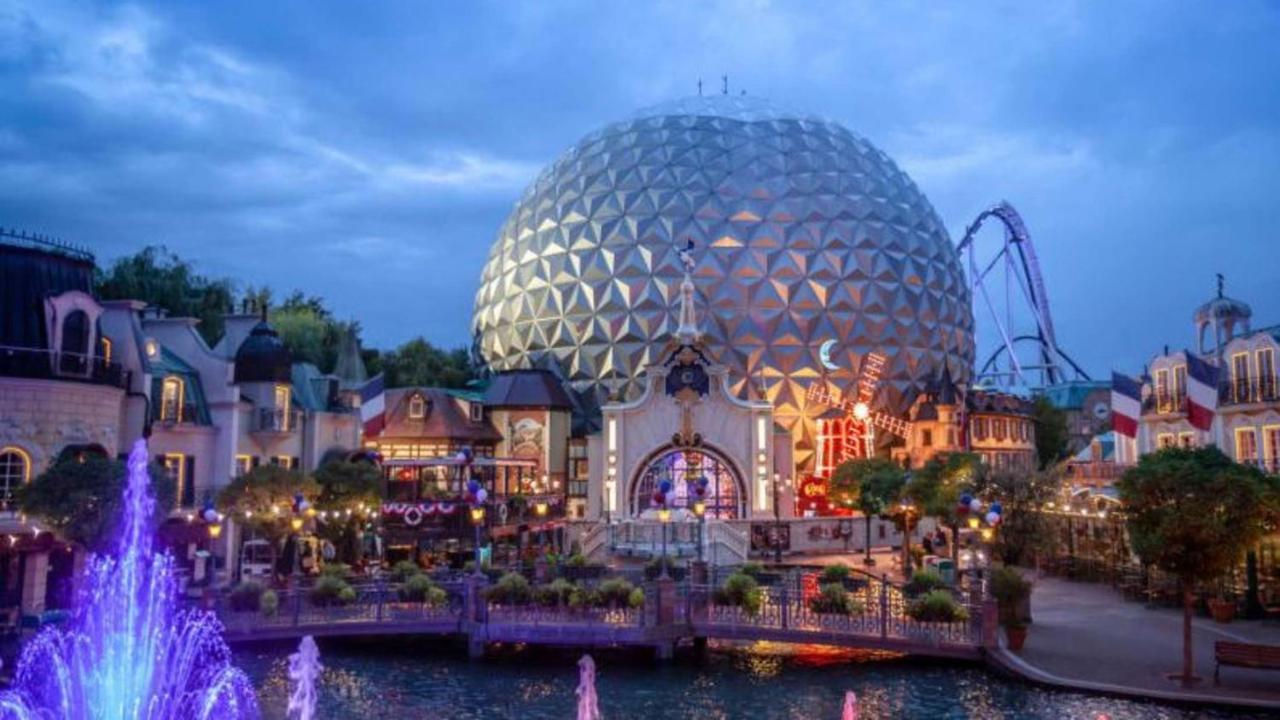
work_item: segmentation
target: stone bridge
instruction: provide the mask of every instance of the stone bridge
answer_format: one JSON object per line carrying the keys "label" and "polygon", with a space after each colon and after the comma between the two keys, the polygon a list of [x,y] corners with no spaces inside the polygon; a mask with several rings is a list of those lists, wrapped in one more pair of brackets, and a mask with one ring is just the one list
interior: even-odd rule
{"label": "stone bridge", "polygon": [[483,591],[488,582],[482,577],[446,585],[449,601],[439,606],[402,601],[392,585],[375,585],[362,588],[354,602],[344,605],[316,606],[301,592],[284,593],[277,612],[270,616],[257,611],[235,612],[218,602],[216,612],[224,624],[226,640],[231,643],[297,639],[305,635],[320,637],[420,636],[464,639],[473,657],[482,656],[489,643],[513,643],[590,648],[613,647],[650,647],[661,658],[670,658],[681,643],[701,645],[710,640],[749,642],[766,641],[881,650],[916,655],[981,660],[985,648],[996,646],[997,621],[994,601],[974,599],[964,604],[970,617],[959,622],[922,622],[908,617],[901,590],[887,581],[866,582],[854,592],[864,612],[849,615],[813,613],[803,593],[768,587],[757,613],[714,603],[712,586],[661,580],[644,583],[645,604],[637,608],[581,608],[495,605],[484,600]]}

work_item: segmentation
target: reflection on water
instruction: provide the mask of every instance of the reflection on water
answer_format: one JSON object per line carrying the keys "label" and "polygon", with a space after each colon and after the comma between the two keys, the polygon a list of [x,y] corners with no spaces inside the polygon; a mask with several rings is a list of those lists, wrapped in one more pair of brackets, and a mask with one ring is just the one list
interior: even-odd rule
{"label": "reflection on water", "polygon": [[[634,653],[593,653],[597,661],[600,707],[607,720],[710,720],[748,718],[803,720],[839,717],[845,690],[856,691],[862,718],[980,718],[984,720],[1095,719],[1102,713],[1115,720],[1252,717],[1176,708],[1037,688],[1003,680],[976,667],[895,659],[892,655],[761,644],[749,648],[713,650],[703,662],[688,659],[662,665]],[[483,662],[468,662],[462,654],[434,640],[422,639],[388,646],[319,641],[326,664],[319,688],[319,718],[395,718],[564,720],[575,716],[578,654],[515,649]],[[236,661],[255,681],[265,719],[284,718],[288,694],[286,646],[238,650]]]}

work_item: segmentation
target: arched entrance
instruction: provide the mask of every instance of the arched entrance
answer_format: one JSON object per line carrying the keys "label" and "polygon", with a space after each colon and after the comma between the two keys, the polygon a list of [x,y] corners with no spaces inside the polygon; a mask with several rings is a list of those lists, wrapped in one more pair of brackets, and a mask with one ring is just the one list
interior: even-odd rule
{"label": "arched entrance", "polygon": [[746,505],[745,487],[738,472],[731,462],[717,451],[708,448],[684,449],[668,446],[652,454],[635,478],[629,495],[631,516],[638,516],[652,505],[652,496],[664,481],[670,481],[672,488],[668,501],[671,508],[689,508],[696,497],[696,484],[701,477],[707,478],[706,493],[703,498],[706,508],[706,518],[735,519],[745,517]]}

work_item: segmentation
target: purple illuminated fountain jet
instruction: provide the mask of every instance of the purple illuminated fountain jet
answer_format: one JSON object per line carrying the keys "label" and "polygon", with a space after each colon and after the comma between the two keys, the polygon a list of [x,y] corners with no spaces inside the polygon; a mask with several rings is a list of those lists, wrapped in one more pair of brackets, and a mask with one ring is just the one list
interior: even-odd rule
{"label": "purple illuminated fountain jet", "polygon": [[253,687],[244,674],[233,666],[216,617],[202,611],[178,611],[172,557],[153,551],[150,520],[155,503],[149,491],[146,441],[138,440],[129,457],[122,532],[115,555],[92,557],[79,609],[67,629],[45,629],[25,647],[19,662],[13,689],[0,694],[0,720],[158,720],[253,719],[259,717]]}

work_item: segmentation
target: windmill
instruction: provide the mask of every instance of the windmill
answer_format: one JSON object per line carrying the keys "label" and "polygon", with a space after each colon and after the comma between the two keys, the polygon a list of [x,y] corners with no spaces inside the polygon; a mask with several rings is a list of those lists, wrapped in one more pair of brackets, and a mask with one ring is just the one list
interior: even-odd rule
{"label": "windmill", "polygon": [[820,464],[833,468],[849,459],[873,457],[874,451],[875,429],[879,429],[905,439],[910,436],[911,423],[893,415],[872,409],[871,405],[880,382],[882,372],[887,360],[883,355],[871,351],[864,358],[857,383],[856,398],[850,399],[828,389],[825,382],[815,382],[808,387],[806,398],[809,403],[819,403],[843,410],[845,414],[846,431],[838,434],[830,450],[832,456],[829,463],[825,462]]}

